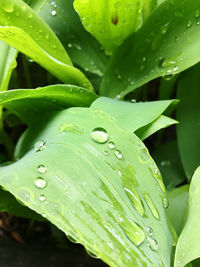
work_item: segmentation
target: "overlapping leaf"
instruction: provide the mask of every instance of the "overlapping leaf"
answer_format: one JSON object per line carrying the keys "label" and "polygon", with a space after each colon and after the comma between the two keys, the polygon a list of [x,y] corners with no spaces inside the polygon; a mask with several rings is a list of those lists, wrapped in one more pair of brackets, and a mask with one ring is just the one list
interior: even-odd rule
{"label": "overlapping leaf", "polygon": [[56,36],[44,21],[27,5],[21,0],[1,0],[0,5],[0,39],[6,42],[17,49],[30,57],[48,70],[62,81],[66,83],[70,83],[83,86],[91,89],[91,84],[83,74],[77,69],[73,67],[71,62],[65,50],[61,44]]}
{"label": "overlapping leaf", "polygon": [[200,58],[199,50],[200,40],[200,13],[199,2],[195,0],[181,0],[177,1],[171,0],[166,0],[151,14],[146,22],[139,31],[131,35],[117,50],[114,54],[104,76],[101,88],[101,94],[114,97],[118,95],[122,97],[136,88],[137,88],[151,80],[160,76],[167,76],[168,78],[178,73],[199,62]]}
{"label": "overlapping leaf", "polygon": [[17,150],[19,160],[8,166],[0,168],[0,184],[6,188],[29,207],[42,215],[56,225],[77,242],[81,243],[91,252],[102,259],[111,266],[152,266],[153,264],[163,266],[170,266],[170,259],[172,243],[172,239],[165,215],[166,201],[162,179],[156,165],[150,157],[146,148],[136,136],[117,122],[113,116],[97,108],[89,108],[72,108],[63,111],[50,113],[37,119],[22,137],[20,148],[26,147],[26,151]]}

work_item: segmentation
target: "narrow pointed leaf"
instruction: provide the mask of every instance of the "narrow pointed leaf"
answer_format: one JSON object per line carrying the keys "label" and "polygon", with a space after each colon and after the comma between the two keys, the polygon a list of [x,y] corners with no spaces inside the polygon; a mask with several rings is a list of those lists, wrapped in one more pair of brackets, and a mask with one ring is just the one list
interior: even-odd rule
{"label": "narrow pointed leaf", "polygon": [[104,95],[114,97],[118,95],[123,96],[144,84],[160,76],[171,76],[182,71],[199,62],[200,58],[199,50],[200,40],[200,11],[199,2],[195,0],[181,0],[177,1],[171,0],[166,0],[152,12],[146,22],[139,31],[131,35],[117,50],[113,55],[110,63],[105,73],[101,88],[101,94]]}
{"label": "narrow pointed leaf", "polygon": [[198,168],[193,175],[189,191],[189,203],[187,220],[182,232],[179,238],[176,250],[175,261],[175,267],[181,267],[185,265],[195,259],[200,257],[199,245],[200,235],[200,230],[199,232],[200,226],[199,218],[200,208],[200,168]]}
{"label": "narrow pointed leaf", "polygon": [[62,81],[66,83],[70,83],[87,87],[91,89],[90,83],[84,75],[77,69],[73,67],[71,62],[65,50],[54,33],[42,19],[27,5],[21,0],[8,1],[6,0],[0,0],[0,39],[27,55],[45,68]]}
{"label": "narrow pointed leaf", "polygon": [[67,85],[53,85],[49,86],[35,89],[24,89],[10,90],[6,92],[0,92],[0,105],[2,105],[18,115],[23,121],[29,124],[39,115],[46,112],[64,109],[68,107],[75,106],[89,106],[97,97],[95,94],[83,88],[75,86]]}
{"label": "narrow pointed leaf", "polygon": [[[143,143],[132,133],[117,123],[111,114],[106,114],[100,110],[89,108],[70,108],[70,109],[58,112],[41,117],[39,121],[35,122],[22,137],[21,148],[26,147],[26,151],[19,151],[19,160],[8,166],[0,168],[0,184],[7,189],[29,207],[41,214],[62,230],[69,236],[86,247],[92,253],[111,266],[157,266],[170,267],[170,263],[172,243],[172,237],[167,222],[163,205],[163,198],[165,198],[165,189],[159,172]],[[112,149],[114,143],[116,148]]]}

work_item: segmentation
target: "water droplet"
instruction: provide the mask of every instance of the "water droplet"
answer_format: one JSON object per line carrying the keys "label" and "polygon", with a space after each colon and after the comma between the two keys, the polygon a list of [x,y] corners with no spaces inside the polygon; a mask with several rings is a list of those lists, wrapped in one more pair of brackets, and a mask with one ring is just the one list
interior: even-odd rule
{"label": "water droplet", "polygon": [[171,80],[176,76],[173,74],[168,74],[170,75],[165,75],[164,74],[163,79],[167,81]]}
{"label": "water droplet", "polygon": [[123,79],[122,78],[122,77],[119,73],[117,76],[118,81],[119,80]]}
{"label": "water droplet", "polygon": [[56,14],[56,10],[52,10],[51,13],[52,16],[55,16]]}
{"label": "water droplet", "polygon": [[146,202],[154,217],[158,220],[160,220],[160,217],[157,209],[154,203],[149,195],[150,194],[144,194],[144,198]]}
{"label": "water droplet", "polygon": [[116,150],[114,153],[117,158],[121,160],[123,156],[121,151],[120,150]]}
{"label": "water droplet", "polygon": [[67,238],[73,243],[78,243],[78,239],[73,237],[71,236],[73,235],[67,235]]}
{"label": "water droplet", "polygon": [[199,18],[200,14],[200,10],[196,10],[195,13],[195,17],[198,18]]}
{"label": "water droplet", "polygon": [[147,234],[150,236],[154,235],[153,234],[153,229],[151,227],[147,227]]}
{"label": "water droplet", "polygon": [[192,21],[188,21],[187,26],[187,28],[190,28],[192,25]]}
{"label": "water droplet", "polygon": [[165,186],[163,182],[162,177],[159,170],[158,169],[155,163],[153,162],[151,162],[150,167],[149,169],[154,178],[156,179],[159,184],[162,191],[164,194],[166,191]]}
{"label": "water droplet", "polygon": [[161,166],[170,166],[171,164],[172,163],[168,160],[163,161],[161,162]]}
{"label": "water droplet", "polygon": [[125,187],[124,190],[126,191],[129,198],[133,204],[135,209],[136,209],[138,213],[142,216],[144,215],[144,208],[142,202],[138,193],[136,189],[137,188],[132,187],[130,191],[130,189]]}
{"label": "water droplet", "polygon": [[149,161],[150,160],[150,156],[147,148],[145,147],[144,147],[140,149],[139,160],[143,163],[145,163]]}
{"label": "water droplet", "polygon": [[131,103],[136,103],[136,99],[131,99]]}
{"label": "water droplet", "polygon": [[168,208],[169,204],[168,199],[165,197],[162,198],[163,207],[166,209]]}
{"label": "water droplet", "polygon": [[46,200],[46,196],[42,194],[39,196],[39,200],[42,202],[44,202]]}
{"label": "water droplet", "polygon": [[46,148],[47,148],[46,142],[44,141],[39,141],[35,143],[34,148],[35,152],[38,152],[44,150]]}
{"label": "water droplet", "polygon": [[0,38],[6,38],[6,35],[4,33],[0,32]]}
{"label": "water droplet", "polygon": [[143,230],[139,225],[132,221],[131,224],[128,220],[119,222],[120,226],[128,233],[128,238],[136,245],[134,246],[139,246],[144,242],[145,238],[145,234]]}
{"label": "water droplet", "polygon": [[37,170],[38,172],[42,174],[46,173],[47,169],[46,166],[41,164],[42,165],[38,165]]}
{"label": "water droplet", "polygon": [[108,151],[106,150],[105,149],[104,153],[107,157],[108,154]]}
{"label": "water droplet", "polygon": [[34,183],[37,188],[41,188],[42,189],[46,187],[47,183],[45,179],[41,177],[38,177],[36,178]]}
{"label": "water droplet", "polygon": [[108,138],[108,136],[107,132],[104,128],[98,127],[94,129],[91,134],[92,139],[96,142],[99,143],[103,144],[103,143],[107,142]]}
{"label": "water droplet", "polygon": [[167,32],[169,25],[169,23],[167,23],[161,27],[161,33],[164,34]]}
{"label": "water droplet", "polygon": [[13,0],[5,0],[7,1],[2,1],[1,6],[4,10],[5,11],[9,13],[13,12],[14,10],[14,4]]}
{"label": "water droplet", "polygon": [[158,244],[156,240],[152,238],[148,237],[149,247],[152,249],[150,250],[157,251],[158,249]]}
{"label": "water droplet", "polygon": [[56,7],[56,3],[57,2],[53,1],[51,2],[51,6]]}
{"label": "water droplet", "polygon": [[108,144],[108,148],[112,150],[115,149],[115,143],[112,141],[111,140]]}
{"label": "water droplet", "polygon": [[95,258],[99,258],[95,253],[90,251],[91,250],[86,249],[87,252],[90,257]]}

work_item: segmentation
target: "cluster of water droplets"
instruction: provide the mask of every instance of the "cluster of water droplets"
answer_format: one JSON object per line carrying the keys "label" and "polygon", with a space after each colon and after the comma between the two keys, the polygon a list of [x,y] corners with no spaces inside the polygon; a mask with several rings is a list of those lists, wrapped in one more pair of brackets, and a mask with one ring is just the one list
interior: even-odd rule
{"label": "cluster of water droplets", "polygon": [[53,1],[50,3],[52,8],[51,13],[52,16],[56,16],[57,13],[56,8],[57,6],[55,1]]}
{"label": "cluster of water droplets", "polygon": [[[116,149],[116,146],[114,142],[113,141],[109,141],[108,143],[109,137],[109,136],[107,132],[104,128],[100,127],[97,127],[96,129],[95,127],[91,133],[91,136],[94,142],[101,144],[109,143],[107,145],[108,149],[113,150],[114,152],[115,157],[120,160],[123,158],[122,152],[120,150]],[[109,154],[108,150],[105,150],[104,153],[105,156],[109,155]]]}

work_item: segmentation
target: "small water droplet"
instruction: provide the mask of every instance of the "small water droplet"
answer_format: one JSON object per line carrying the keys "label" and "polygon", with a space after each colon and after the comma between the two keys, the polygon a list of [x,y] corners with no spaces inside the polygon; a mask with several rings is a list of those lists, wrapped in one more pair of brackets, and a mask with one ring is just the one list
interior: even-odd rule
{"label": "small water droplet", "polygon": [[96,254],[87,249],[86,250],[87,252],[90,257],[95,258],[99,258]]}
{"label": "small water droplet", "polygon": [[131,99],[131,103],[136,103],[136,99]]}
{"label": "small water droplet", "polygon": [[57,2],[53,1],[51,2],[51,6],[56,7],[56,3]]}
{"label": "small water droplet", "polygon": [[166,161],[161,161],[161,166],[170,166],[171,164],[172,163],[168,160],[164,160]]}
{"label": "small water droplet", "polygon": [[45,165],[41,164],[42,165],[38,165],[37,170],[38,172],[42,174],[46,173],[47,169]]}
{"label": "small water droplet", "polygon": [[44,202],[46,200],[46,196],[42,194],[39,196],[39,200],[42,202]]}
{"label": "small water droplet", "polygon": [[157,251],[158,249],[158,244],[156,240],[152,238],[148,237],[149,247],[152,249],[150,250]]}
{"label": "small water droplet", "polygon": [[47,148],[46,142],[44,141],[39,141],[35,143],[34,148],[35,152],[38,152],[44,150],[46,148]]}
{"label": "small water droplet", "polygon": [[190,28],[192,25],[193,24],[191,20],[189,22],[188,20],[187,27],[188,28]]}
{"label": "small water droplet", "polygon": [[78,243],[78,240],[70,235],[67,235],[67,238],[73,243]]}
{"label": "small water droplet", "polygon": [[107,157],[108,154],[108,151],[106,150],[105,149],[104,153]]}
{"label": "small water droplet", "polygon": [[52,10],[51,13],[52,16],[55,16],[56,14],[56,10]]}
{"label": "small water droplet", "polygon": [[154,235],[153,234],[153,229],[151,227],[147,227],[147,234],[150,236]]}
{"label": "small water droplet", "polygon": [[161,27],[161,32],[163,35],[167,32],[169,25],[169,23],[167,23]]}
{"label": "small water droplet", "polygon": [[154,217],[158,220],[160,220],[160,217],[157,209],[154,203],[149,195],[150,194],[144,194],[144,198],[146,202]]}
{"label": "small water droplet", "polygon": [[41,188],[41,189],[45,188],[47,184],[45,179],[41,177],[38,177],[36,178],[34,183],[37,188]]}
{"label": "small water droplet", "polygon": [[168,199],[166,197],[162,197],[162,200],[163,206],[166,210],[167,209],[169,205]]}
{"label": "small water droplet", "polygon": [[115,152],[114,153],[117,158],[121,160],[123,157],[122,152],[119,150],[115,150]]}
{"label": "small water droplet", "polygon": [[106,142],[107,142],[108,138],[108,134],[106,130],[104,128],[98,127],[94,129],[93,130],[91,134],[92,139],[96,142],[102,144]]}
{"label": "small water droplet", "polygon": [[112,141],[111,140],[108,144],[108,148],[112,150],[115,149],[115,143]]}

